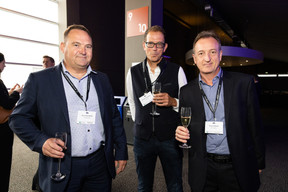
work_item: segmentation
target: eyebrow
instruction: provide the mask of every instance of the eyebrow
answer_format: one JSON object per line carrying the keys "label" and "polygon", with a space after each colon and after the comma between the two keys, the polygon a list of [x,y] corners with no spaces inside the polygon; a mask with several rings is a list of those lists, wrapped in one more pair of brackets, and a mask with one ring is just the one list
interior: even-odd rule
{"label": "eyebrow", "polygon": [[[70,44],[77,44],[84,45],[82,43],[75,41]],[[90,45],[88,46],[92,46],[94,45],[87,43],[89,44],[84,44],[85,46]]]}

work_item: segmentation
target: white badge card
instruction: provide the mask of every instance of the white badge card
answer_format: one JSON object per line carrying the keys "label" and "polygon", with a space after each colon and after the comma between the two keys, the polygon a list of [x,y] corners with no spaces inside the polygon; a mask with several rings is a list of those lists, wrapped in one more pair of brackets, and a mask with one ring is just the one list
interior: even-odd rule
{"label": "white badge card", "polygon": [[153,96],[150,90],[149,92],[144,94],[144,95],[139,98],[140,102],[141,102],[142,106],[144,106],[150,103],[151,101],[152,103],[153,97]]}
{"label": "white badge card", "polygon": [[96,114],[96,112],[94,111],[78,111],[77,120],[77,124],[95,124]]}
{"label": "white badge card", "polygon": [[224,130],[223,123],[222,121],[206,121],[205,124],[205,133],[212,134],[223,134],[223,128]]}

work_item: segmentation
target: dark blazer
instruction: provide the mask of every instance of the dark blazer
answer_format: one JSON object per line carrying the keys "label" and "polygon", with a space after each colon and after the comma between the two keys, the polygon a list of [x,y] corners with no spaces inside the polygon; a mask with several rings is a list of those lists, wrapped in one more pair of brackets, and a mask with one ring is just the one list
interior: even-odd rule
{"label": "dark blazer", "polygon": [[[262,136],[262,124],[260,114],[259,104],[252,76],[244,74],[224,71],[223,78],[224,97],[225,117],[228,143],[232,159],[234,169],[240,185],[244,192],[256,192],[260,185],[258,169],[263,169],[265,166],[265,149]],[[205,114],[203,101],[199,86],[199,80],[198,77],[180,89],[180,107],[183,106],[191,107],[192,111],[192,117],[190,127],[190,143],[192,147],[189,151],[189,183],[193,192],[198,192],[202,191],[205,183],[207,167],[206,142],[207,137],[204,132],[205,124]]]}
{"label": "dark blazer", "polygon": [[[39,160],[39,181],[41,189],[46,192],[51,191],[64,191],[69,179],[71,168],[71,139],[70,126],[67,105],[64,88],[61,75],[61,64],[35,73],[31,73],[26,83],[22,94],[18,104],[13,112],[9,121],[11,128],[26,145],[32,150],[40,153]],[[113,91],[107,76],[101,72],[97,72],[97,74],[91,73],[91,76],[96,89],[99,101],[100,109],[105,132],[105,145],[104,149],[108,168],[112,177],[115,178],[115,164],[113,160],[128,160],[125,131],[123,127],[121,118],[114,99]],[[65,156],[61,163],[61,171],[67,175],[64,181],[57,183],[53,182],[50,177],[57,169],[57,161],[59,160],[45,156],[42,152],[42,147],[45,141],[49,138],[54,137],[57,131],[64,131],[68,133],[67,151]],[[114,158],[114,148],[115,150],[115,159]]]}

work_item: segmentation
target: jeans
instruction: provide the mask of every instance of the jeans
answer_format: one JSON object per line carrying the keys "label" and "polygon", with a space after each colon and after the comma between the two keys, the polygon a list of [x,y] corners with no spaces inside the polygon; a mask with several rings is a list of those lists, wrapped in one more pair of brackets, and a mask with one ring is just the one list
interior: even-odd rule
{"label": "jeans", "polygon": [[158,155],[162,165],[168,192],[183,192],[182,181],[182,156],[183,158],[182,152],[179,148],[174,138],[169,140],[163,141],[159,141],[156,137],[152,136],[148,141],[140,139],[135,137],[134,140],[134,150],[136,166],[136,170],[138,175],[138,192],[152,192],[153,190],[154,172],[156,164],[157,159]]}

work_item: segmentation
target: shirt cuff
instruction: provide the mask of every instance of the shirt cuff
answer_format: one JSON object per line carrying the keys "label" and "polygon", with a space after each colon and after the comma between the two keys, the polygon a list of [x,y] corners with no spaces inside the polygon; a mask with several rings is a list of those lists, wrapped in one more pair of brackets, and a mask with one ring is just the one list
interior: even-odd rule
{"label": "shirt cuff", "polygon": [[173,110],[177,112],[179,111],[179,99],[175,98],[173,99],[175,99],[177,104],[175,105],[177,106],[173,106]]}

